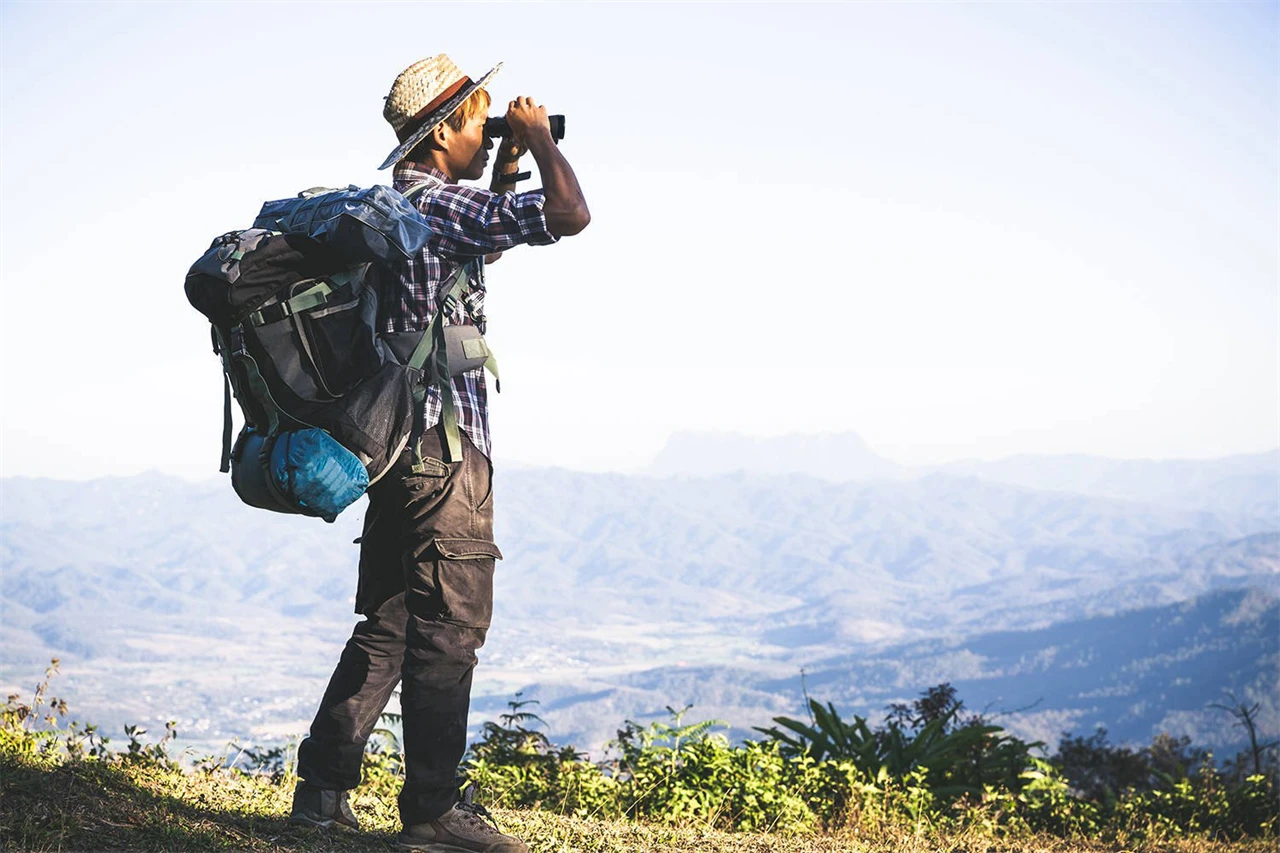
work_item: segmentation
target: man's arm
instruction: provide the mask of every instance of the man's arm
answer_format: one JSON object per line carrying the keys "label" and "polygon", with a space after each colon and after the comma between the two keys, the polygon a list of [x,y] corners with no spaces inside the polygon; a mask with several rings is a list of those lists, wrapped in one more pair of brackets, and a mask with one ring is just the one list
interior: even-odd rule
{"label": "man's arm", "polygon": [[[489,191],[495,194],[502,194],[513,187],[514,183],[505,179],[509,176],[515,175],[519,170],[519,159],[526,151],[525,147],[518,141],[504,137],[497,146]],[[503,252],[496,252],[485,256],[485,264],[491,264],[502,257]]]}
{"label": "man's arm", "polygon": [[548,232],[557,237],[579,234],[590,222],[590,214],[575,174],[553,139],[545,107],[536,105],[530,97],[519,97],[510,102],[506,117],[516,141],[525,147],[533,156],[541,174],[546,202],[544,209]]}

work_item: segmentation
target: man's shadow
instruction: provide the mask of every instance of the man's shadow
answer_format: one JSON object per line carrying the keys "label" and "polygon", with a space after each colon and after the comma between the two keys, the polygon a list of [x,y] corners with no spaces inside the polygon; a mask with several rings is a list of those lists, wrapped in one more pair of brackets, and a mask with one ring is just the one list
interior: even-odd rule
{"label": "man's shadow", "polygon": [[[205,773],[190,770],[187,791],[166,793],[177,771],[141,760],[128,769],[115,762],[84,760],[42,766],[38,760],[17,757],[7,746],[0,750],[0,848],[11,850],[229,850],[384,851],[396,849],[394,832],[311,829],[288,824],[287,808],[278,812],[274,803],[265,802],[262,789],[224,771]],[[138,779],[154,779],[155,790],[145,786]]]}

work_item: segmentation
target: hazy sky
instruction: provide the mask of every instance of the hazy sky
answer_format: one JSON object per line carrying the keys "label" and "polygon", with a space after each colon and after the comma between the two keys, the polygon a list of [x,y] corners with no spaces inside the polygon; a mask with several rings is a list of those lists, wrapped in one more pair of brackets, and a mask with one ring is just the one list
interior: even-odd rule
{"label": "hazy sky", "polygon": [[473,76],[506,62],[491,88],[497,103],[528,93],[569,118],[563,149],[580,177],[594,217],[590,229],[556,247],[513,251],[489,272],[490,340],[502,363],[505,392],[492,405],[496,459],[624,471],[646,465],[673,430],[732,430],[756,435],[854,430],[885,456],[910,464],[1028,452],[1080,452],[1120,457],[1206,457],[1280,445],[1280,8],[1276,3],[419,4],[335,3],[58,3],[0,3],[0,376],[3,381],[0,474],[85,477],[154,469],[196,477],[216,474],[223,389],[204,320],[183,297],[184,271],[218,233],[249,225],[261,202],[316,185],[389,183],[375,168],[396,143],[380,112],[393,77],[408,64],[443,50]]}

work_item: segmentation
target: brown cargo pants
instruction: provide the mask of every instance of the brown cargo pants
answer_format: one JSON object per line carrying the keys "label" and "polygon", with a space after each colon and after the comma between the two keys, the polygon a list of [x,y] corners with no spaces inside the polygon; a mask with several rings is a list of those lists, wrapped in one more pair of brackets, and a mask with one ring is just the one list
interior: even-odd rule
{"label": "brown cargo pants", "polygon": [[444,463],[438,428],[422,438],[427,470],[421,474],[412,473],[412,456],[408,451],[371,490],[361,543],[356,611],[363,616],[346,645],[307,737],[299,746],[298,773],[310,786],[346,791],[359,785],[363,750],[395,687],[400,683],[406,779],[398,804],[405,826],[436,819],[457,801],[456,770],[466,748],[466,730],[473,670],[491,620],[494,566],[501,555],[493,541],[492,468],[488,459],[463,436],[462,462]]}

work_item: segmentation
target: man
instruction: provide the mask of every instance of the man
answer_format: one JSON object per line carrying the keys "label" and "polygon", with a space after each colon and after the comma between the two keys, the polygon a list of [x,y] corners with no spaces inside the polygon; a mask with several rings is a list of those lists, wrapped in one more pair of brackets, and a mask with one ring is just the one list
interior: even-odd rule
{"label": "man", "polygon": [[[473,670],[491,618],[493,570],[500,553],[494,543],[486,385],[482,367],[453,376],[447,399],[435,385],[428,388],[423,407],[420,457],[411,446],[384,477],[371,487],[361,546],[356,611],[364,617],[347,643],[297,760],[300,779],[290,821],[307,825],[357,827],[347,793],[359,784],[363,749],[395,686],[400,683],[406,779],[399,801],[403,830],[398,840],[404,849],[528,853],[525,844],[488,824],[483,808],[459,800],[455,775],[466,746],[466,727]],[[501,194],[458,185],[458,180],[481,178],[493,145],[483,132],[490,100],[484,87],[501,65],[473,83],[443,54],[412,65],[397,77],[383,109],[400,142],[381,168],[394,165],[394,188],[404,193],[423,186],[411,199],[434,230],[424,253],[381,275],[382,327],[389,340],[408,332],[415,341],[436,315],[439,293],[449,290],[459,270],[466,268],[469,287],[462,298],[445,300],[445,323],[478,325],[483,332],[484,260],[520,244],[549,244],[585,229],[590,217],[576,177],[552,138],[545,108],[526,97],[510,101],[506,116],[513,138],[502,140],[494,176],[518,172],[518,156],[526,150],[534,157],[545,185],[540,191]]]}

